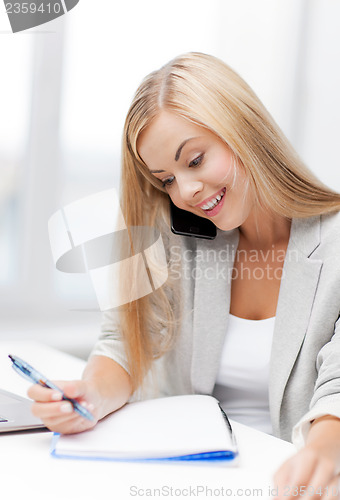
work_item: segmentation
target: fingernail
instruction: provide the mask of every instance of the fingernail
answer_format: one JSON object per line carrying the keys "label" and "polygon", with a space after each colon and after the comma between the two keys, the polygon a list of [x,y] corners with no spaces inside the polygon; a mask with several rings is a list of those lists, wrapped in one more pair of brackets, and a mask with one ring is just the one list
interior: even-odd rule
{"label": "fingernail", "polygon": [[66,413],[71,413],[73,410],[73,406],[69,403],[68,402],[63,404],[62,404],[60,408],[61,412]]}
{"label": "fingernail", "polygon": [[52,393],[51,399],[55,401],[61,400],[62,398],[62,393],[60,392],[56,392]]}

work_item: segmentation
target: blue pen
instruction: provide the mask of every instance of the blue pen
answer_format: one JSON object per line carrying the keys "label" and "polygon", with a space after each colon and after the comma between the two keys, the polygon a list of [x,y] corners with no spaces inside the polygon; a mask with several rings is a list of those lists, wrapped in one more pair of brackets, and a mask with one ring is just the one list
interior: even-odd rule
{"label": "blue pen", "polygon": [[58,391],[63,394],[62,399],[68,401],[72,404],[75,411],[80,415],[85,418],[89,420],[94,420],[94,416],[83,406],[81,405],[74,399],[64,396],[63,391],[53,383],[27,363],[18,357],[13,355],[9,355],[9,357],[13,363],[12,367],[17,373],[31,382],[36,383],[42,386]]}

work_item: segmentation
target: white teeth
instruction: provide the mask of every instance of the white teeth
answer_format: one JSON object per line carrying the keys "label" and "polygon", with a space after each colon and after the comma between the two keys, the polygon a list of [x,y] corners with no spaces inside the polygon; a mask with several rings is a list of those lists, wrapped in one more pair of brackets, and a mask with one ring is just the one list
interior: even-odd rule
{"label": "white teeth", "polygon": [[211,200],[205,205],[201,207],[203,210],[207,210],[211,209],[218,204],[220,200],[221,200],[225,193],[225,189],[223,189],[223,191],[213,199]]}

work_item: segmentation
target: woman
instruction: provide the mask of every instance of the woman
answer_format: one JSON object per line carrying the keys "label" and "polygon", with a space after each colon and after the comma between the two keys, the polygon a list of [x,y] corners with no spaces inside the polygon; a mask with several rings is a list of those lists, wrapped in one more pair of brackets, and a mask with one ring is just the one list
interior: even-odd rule
{"label": "woman", "polygon": [[[280,487],[291,485],[287,498],[303,495],[307,486],[310,498],[320,498],[320,489],[335,485],[340,468],[340,327],[338,323],[340,298],[339,284],[340,270],[339,259],[340,195],[322,185],[305,167],[261,103],[244,81],[222,62],[211,56],[190,52],[175,59],[146,78],[138,89],[126,119],[123,141],[121,205],[127,226],[156,226],[162,233],[168,257],[170,274],[167,284],[152,294],[104,316],[103,333],[93,351],[81,381],[64,383],[65,394],[76,397],[93,411],[97,420],[126,403],[131,398],[188,393],[209,393],[218,396],[230,416],[287,440],[293,440],[300,450],[280,468],[274,479]],[[50,429],[65,433],[82,431],[94,425],[73,413],[69,403],[59,401],[61,395],[34,385],[28,394],[36,401],[32,410]],[[211,220],[218,229],[214,241],[175,235],[169,231],[169,198],[180,208]],[[133,270],[122,282],[122,286],[132,286]]]}

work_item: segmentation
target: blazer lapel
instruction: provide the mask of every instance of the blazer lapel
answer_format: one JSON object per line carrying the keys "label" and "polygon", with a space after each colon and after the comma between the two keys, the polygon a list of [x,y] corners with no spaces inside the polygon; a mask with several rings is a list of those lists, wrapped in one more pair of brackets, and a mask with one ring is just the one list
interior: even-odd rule
{"label": "blazer lapel", "polygon": [[286,385],[303,341],[307,329],[322,265],[322,261],[310,259],[310,256],[320,243],[320,216],[306,219],[293,219],[290,237],[284,263],[277,308],[271,356],[269,391],[269,397],[274,435],[280,435],[280,410]]}
{"label": "blazer lapel", "polygon": [[[285,259],[276,314],[271,357],[269,388],[269,397],[274,434],[279,436],[280,410],[285,388],[297,357],[307,329],[322,265],[322,261],[310,259],[311,255],[320,243],[320,216],[306,219],[292,219],[290,237]],[[197,239],[197,255],[198,265],[193,275],[195,280],[193,316],[191,378],[193,392],[205,394],[212,394],[219,366],[221,352],[227,328],[230,305],[231,275],[240,232],[236,229],[228,232],[219,231],[214,241]]]}
{"label": "blazer lapel", "polygon": [[217,230],[216,240],[197,239],[197,254],[198,264],[195,279],[193,329],[193,355],[191,369],[191,378],[194,391],[203,394],[212,394],[218,369],[224,339],[227,328],[230,303],[231,274],[238,244],[239,231],[237,229],[227,232]]}

